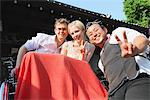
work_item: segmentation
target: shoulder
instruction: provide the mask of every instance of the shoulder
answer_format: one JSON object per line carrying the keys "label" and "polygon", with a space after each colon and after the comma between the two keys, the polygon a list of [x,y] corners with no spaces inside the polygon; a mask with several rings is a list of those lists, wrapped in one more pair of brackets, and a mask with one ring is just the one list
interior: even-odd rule
{"label": "shoulder", "polygon": [[123,32],[125,32],[129,43],[130,41],[132,43],[134,39],[138,36],[144,36],[145,38],[145,35],[144,34],[137,31],[136,30],[124,27],[119,27],[117,28],[113,31],[112,32],[111,36],[110,37],[109,43],[112,44],[117,44],[118,43],[115,38],[116,34],[118,36],[120,40],[124,40],[123,37]]}
{"label": "shoulder", "polygon": [[95,45],[91,43],[90,44],[87,40],[85,43],[90,46],[95,47]]}
{"label": "shoulder", "polygon": [[87,47],[91,49],[95,49],[95,45],[91,43],[90,44],[87,40],[85,43],[85,47]]}
{"label": "shoulder", "polygon": [[67,47],[72,44],[74,43],[71,41],[67,41],[63,43],[63,47]]}
{"label": "shoulder", "polygon": [[66,45],[73,44],[73,41],[65,41],[64,44]]}
{"label": "shoulder", "polygon": [[40,40],[41,41],[49,41],[50,42],[55,41],[56,35],[50,35],[43,33],[37,33],[36,39]]}
{"label": "shoulder", "polygon": [[113,34],[118,34],[118,36],[121,32],[125,31],[127,35],[128,34],[130,33],[131,34],[135,34],[133,35],[138,34],[139,35],[143,33],[141,33],[136,30],[125,27],[119,27],[115,29],[112,33]]}
{"label": "shoulder", "polygon": [[54,37],[56,35],[50,35],[43,33],[37,33],[37,36],[36,37],[46,38],[47,37]]}

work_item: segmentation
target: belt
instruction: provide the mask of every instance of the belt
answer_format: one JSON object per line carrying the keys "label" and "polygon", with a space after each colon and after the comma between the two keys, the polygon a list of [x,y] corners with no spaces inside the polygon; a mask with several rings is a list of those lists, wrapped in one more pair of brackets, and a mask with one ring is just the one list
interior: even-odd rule
{"label": "belt", "polygon": [[136,78],[136,79],[143,78],[150,78],[150,75],[146,73],[140,73]]}

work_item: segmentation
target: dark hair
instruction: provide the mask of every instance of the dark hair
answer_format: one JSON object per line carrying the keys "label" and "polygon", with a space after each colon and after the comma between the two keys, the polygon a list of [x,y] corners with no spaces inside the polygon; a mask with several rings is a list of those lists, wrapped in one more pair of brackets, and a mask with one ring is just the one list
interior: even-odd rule
{"label": "dark hair", "polygon": [[99,21],[98,19],[95,20],[91,22],[88,22],[86,25],[86,31],[91,25],[95,24],[99,24],[103,29],[105,27],[102,22],[103,21]]}

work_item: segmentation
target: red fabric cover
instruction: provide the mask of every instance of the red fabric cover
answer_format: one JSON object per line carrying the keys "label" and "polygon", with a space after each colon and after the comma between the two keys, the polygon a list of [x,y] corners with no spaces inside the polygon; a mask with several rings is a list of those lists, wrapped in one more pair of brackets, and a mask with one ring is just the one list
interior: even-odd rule
{"label": "red fabric cover", "polygon": [[57,54],[43,54],[32,52],[28,52],[24,57],[21,64],[18,78],[18,82],[16,90],[15,99],[16,100],[20,100],[24,99],[31,100],[107,100],[107,92],[103,86],[97,78],[90,67],[90,66],[87,62],[78,60],[61,55]]}

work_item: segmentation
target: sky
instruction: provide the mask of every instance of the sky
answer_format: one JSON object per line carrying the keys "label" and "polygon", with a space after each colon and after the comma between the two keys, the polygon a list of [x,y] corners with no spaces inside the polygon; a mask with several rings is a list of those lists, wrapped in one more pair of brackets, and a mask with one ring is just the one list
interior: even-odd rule
{"label": "sky", "polygon": [[123,1],[125,0],[54,0],[56,1],[71,5],[77,7],[88,10],[99,13],[109,15],[111,15],[111,18],[114,19],[120,20],[124,20],[126,19],[125,15],[123,11]]}

